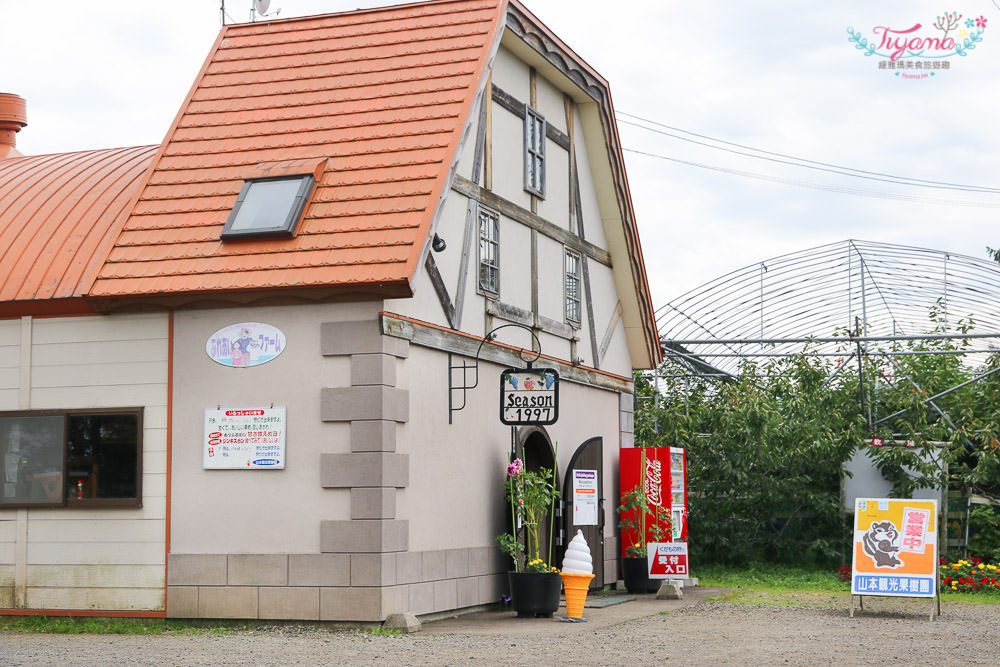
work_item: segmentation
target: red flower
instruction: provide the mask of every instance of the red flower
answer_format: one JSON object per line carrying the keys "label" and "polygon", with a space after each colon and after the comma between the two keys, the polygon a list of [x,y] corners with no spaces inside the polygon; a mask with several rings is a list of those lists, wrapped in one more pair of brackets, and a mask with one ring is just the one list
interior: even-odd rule
{"label": "red flower", "polygon": [[981,28],[985,28],[987,23],[987,19],[985,17],[981,16],[976,19],[975,23],[976,27]]}

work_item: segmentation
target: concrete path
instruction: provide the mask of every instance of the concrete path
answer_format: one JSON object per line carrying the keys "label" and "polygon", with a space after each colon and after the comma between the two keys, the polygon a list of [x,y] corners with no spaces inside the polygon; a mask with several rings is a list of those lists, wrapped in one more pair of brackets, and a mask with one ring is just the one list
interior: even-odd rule
{"label": "concrete path", "polygon": [[574,622],[558,621],[557,617],[566,618],[565,607],[562,603],[553,618],[519,618],[514,611],[487,611],[449,617],[433,621],[423,621],[421,634],[517,635],[521,636],[540,635],[571,635],[590,632],[624,623],[636,619],[675,611],[698,604],[706,598],[723,592],[727,589],[699,587],[684,588],[683,598],[678,600],[657,600],[655,594],[633,594],[622,591],[604,595],[588,597],[588,603],[611,597],[634,598],[630,601],[599,607],[585,606],[584,615],[585,622]]}

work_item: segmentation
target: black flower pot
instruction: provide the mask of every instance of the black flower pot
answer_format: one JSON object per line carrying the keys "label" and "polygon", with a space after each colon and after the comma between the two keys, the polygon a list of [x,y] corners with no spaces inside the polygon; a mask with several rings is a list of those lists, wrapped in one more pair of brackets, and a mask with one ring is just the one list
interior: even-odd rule
{"label": "black flower pot", "polygon": [[648,563],[646,558],[642,557],[627,557],[622,559],[622,570],[624,582],[628,592],[641,594],[658,592],[661,582],[659,579],[650,579],[648,576]]}
{"label": "black flower pot", "polygon": [[512,606],[519,617],[551,617],[558,609],[560,601],[561,583],[561,577],[556,573],[508,572]]}

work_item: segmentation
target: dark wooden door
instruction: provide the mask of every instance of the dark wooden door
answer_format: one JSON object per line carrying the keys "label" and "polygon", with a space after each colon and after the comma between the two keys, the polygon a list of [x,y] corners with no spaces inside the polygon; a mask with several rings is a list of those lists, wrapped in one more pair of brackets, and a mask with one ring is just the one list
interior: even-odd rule
{"label": "dark wooden door", "polygon": [[[593,560],[595,578],[591,582],[591,589],[599,589],[604,587],[604,506],[603,463],[603,441],[601,437],[596,437],[583,442],[570,459],[562,490],[563,522],[563,538],[561,542],[563,552],[578,529],[582,531],[590,549]],[[597,494],[597,525],[577,525],[578,520],[591,524],[586,515],[579,517],[575,516],[574,487],[574,470],[585,471],[592,471],[596,472]]]}

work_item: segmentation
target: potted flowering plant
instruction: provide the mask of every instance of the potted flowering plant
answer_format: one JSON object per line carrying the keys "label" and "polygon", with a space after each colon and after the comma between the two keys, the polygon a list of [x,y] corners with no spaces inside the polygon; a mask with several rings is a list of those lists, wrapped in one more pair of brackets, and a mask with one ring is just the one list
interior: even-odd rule
{"label": "potted flowering plant", "polygon": [[545,468],[535,471],[526,470],[521,459],[514,459],[507,467],[505,482],[506,498],[511,508],[511,531],[496,537],[502,552],[513,558],[514,570],[508,574],[513,607],[519,616],[550,616],[558,609],[560,588],[559,570],[541,557],[541,527],[547,517],[550,522],[548,554],[552,554],[552,537],[554,530],[554,516],[553,505],[560,494],[556,488],[555,471]]}
{"label": "potted flowering plant", "polygon": [[661,542],[670,532],[672,523],[670,513],[661,506],[653,506],[649,502],[642,482],[623,495],[621,504],[618,508],[619,518],[618,527],[622,529],[621,538],[626,546],[622,567],[626,589],[632,593],[657,592],[661,581],[648,578],[648,569],[646,535],[651,535],[654,542]]}

